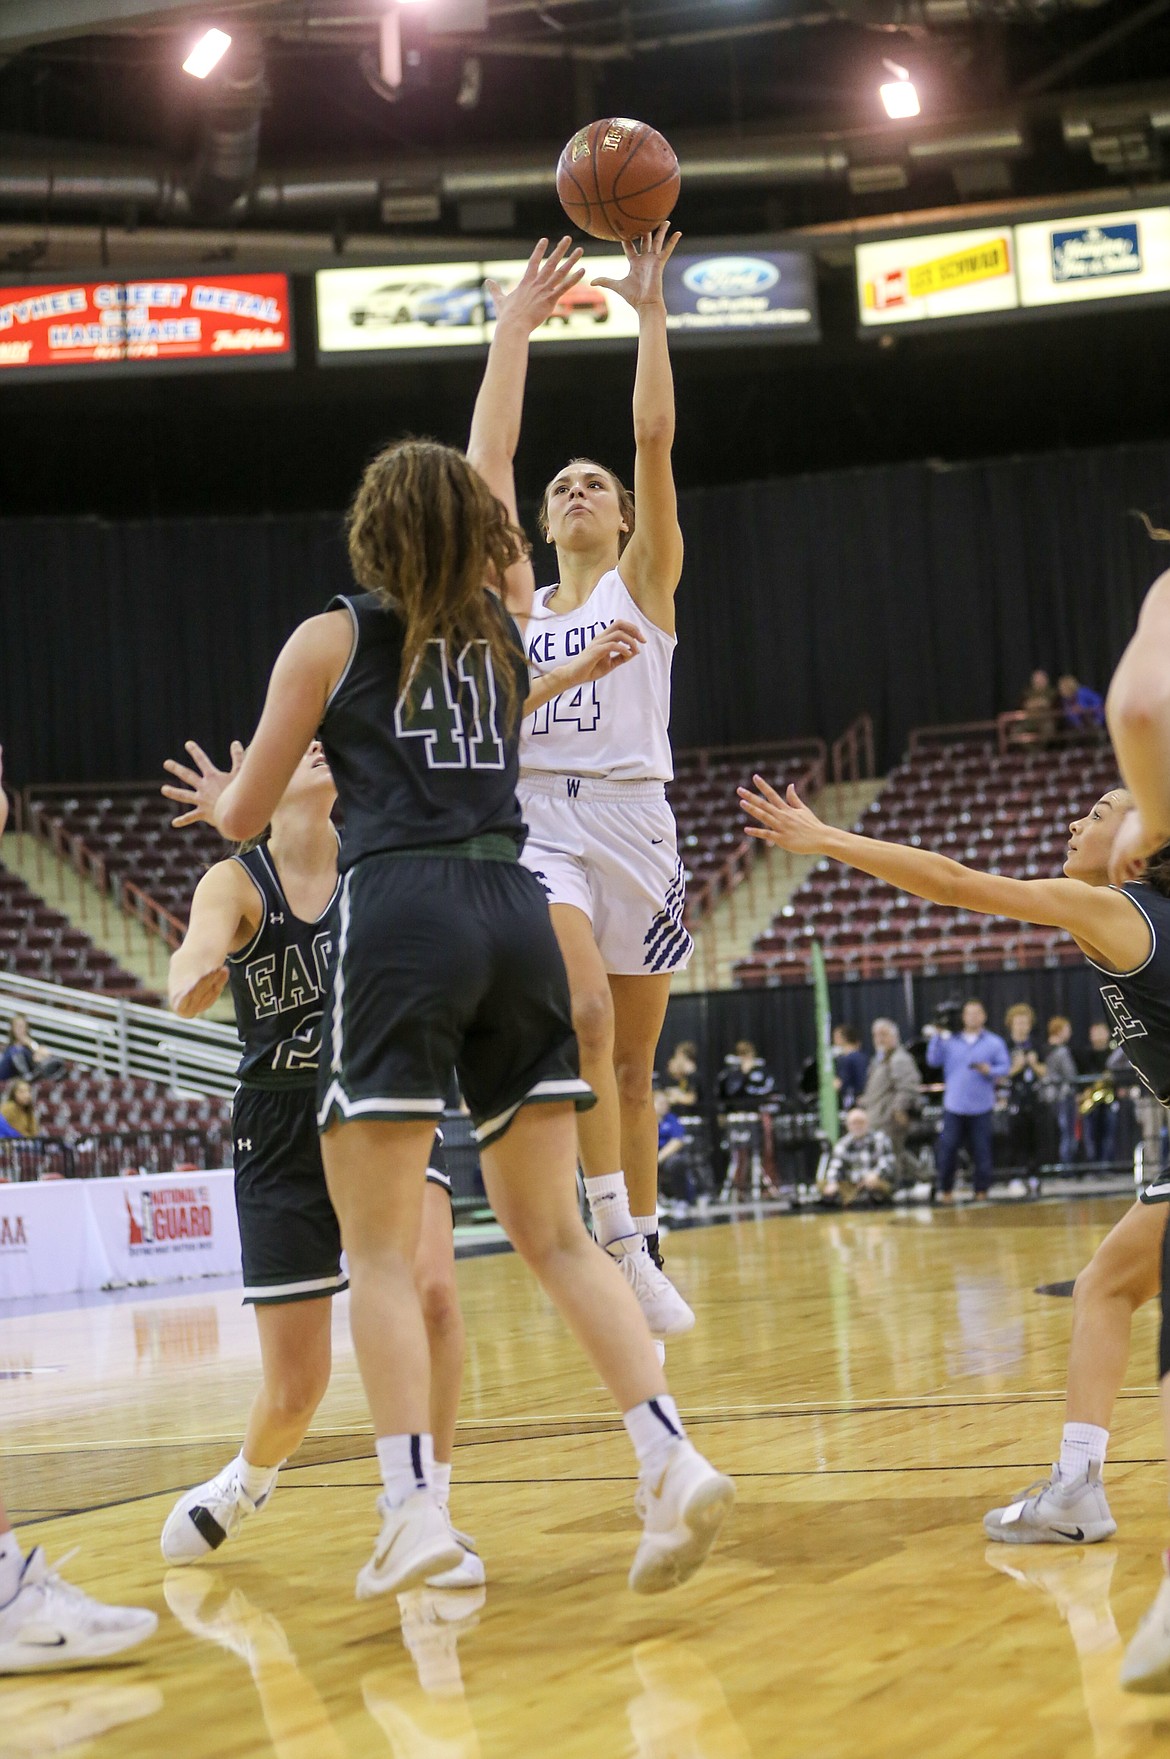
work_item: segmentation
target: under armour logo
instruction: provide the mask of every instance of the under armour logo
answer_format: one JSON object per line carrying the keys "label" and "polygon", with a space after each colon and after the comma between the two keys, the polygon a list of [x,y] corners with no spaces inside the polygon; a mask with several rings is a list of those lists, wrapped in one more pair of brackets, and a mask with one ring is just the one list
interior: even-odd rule
{"label": "under armour logo", "polygon": [[285,918],[284,913],[280,912],[272,912],[269,916],[269,920],[270,924],[279,926],[284,924]]}
{"label": "under armour logo", "polygon": [[251,1139],[237,1139],[237,1150],[241,1152],[252,1150],[253,1144]]}

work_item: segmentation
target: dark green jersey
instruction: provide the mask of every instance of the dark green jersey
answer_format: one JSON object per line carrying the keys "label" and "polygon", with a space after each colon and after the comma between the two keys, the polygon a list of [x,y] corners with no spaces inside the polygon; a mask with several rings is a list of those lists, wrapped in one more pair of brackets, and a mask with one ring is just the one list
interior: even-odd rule
{"label": "dark green jersey", "polygon": [[234,858],[249,875],[263,901],[263,915],[251,943],[227,960],[238,1029],[244,1047],[237,1073],[242,1084],[262,1087],[315,1086],[321,1045],[322,1025],[336,960],[340,882],[323,914],[313,922],[302,921],[290,909],[266,843]]}

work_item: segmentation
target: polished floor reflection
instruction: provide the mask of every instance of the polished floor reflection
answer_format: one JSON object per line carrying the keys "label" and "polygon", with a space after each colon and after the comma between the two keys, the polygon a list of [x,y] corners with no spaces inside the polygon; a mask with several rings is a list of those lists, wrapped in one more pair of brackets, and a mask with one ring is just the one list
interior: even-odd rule
{"label": "polished floor reflection", "polygon": [[61,1752],[115,1759],[826,1759],[1016,1755],[1039,1759],[1140,1759],[1170,1741],[1170,1699],[1126,1697],[1115,1684],[1123,1646],[1156,1588],[1159,1549],[1170,1539],[1154,1377],[1155,1315],[1138,1317],[1131,1374],[1117,1412],[1107,1478],[1120,1533],[1109,1546],[1062,1551],[985,1545],[981,1514],[1046,1470],[1058,1442],[1070,1303],[1033,1291],[1074,1276],[1123,1205],[1096,1201],[949,1213],[750,1220],[671,1237],[670,1266],[699,1313],[699,1329],[669,1353],[674,1391],[700,1445],[739,1481],[740,1500],[713,1562],[691,1585],[658,1601],[638,1601],[623,1586],[637,1533],[626,1439],[602,1392],[514,1258],[463,1261],[458,1269],[469,1329],[468,1382],[455,1466],[454,1518],[476,1535],[489,1567],[488,1590],[356,1603],[352,1583],[374,1534],[376,1478],[342,1299],[336,1309],[337,1373],[312,1438],[283,1475],[271,1508],[208,1567],[166,1571],[157,1538],[174,1494],[230,1458],[258,1362],[250,1315],[214,1284],[163,1299],[0,1318],[0,1478],[20,1527],[54,1555],[80,1545],[68,1573],[85,1588],[156,1607],[160,1634],[125,1665],[97,1674],[0,1681],[0,1759]]}

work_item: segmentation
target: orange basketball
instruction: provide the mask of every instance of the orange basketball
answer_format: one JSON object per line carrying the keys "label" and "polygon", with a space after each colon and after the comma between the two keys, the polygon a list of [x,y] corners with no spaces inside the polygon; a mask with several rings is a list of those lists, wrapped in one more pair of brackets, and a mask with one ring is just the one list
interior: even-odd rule
{"label": "orange basketball", "polygon": [[663,136],[644,122],[621,118],[609,118],[593,122],[576,133],[563,150],[557,167],[557,193],[566,214],[574,224],[594,237],[607,240],[631,239],[655,228],[670,217],[679,194],[680,176],[677,155]]}

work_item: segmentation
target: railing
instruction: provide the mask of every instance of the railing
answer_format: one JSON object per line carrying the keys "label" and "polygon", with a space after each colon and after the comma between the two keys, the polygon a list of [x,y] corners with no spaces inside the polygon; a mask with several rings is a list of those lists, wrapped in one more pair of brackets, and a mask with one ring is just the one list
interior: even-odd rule
{"label": "railing", "polygon": [[121,883],[121,906],[123,913],[173,949],[179,946],[186,931],[186,925],[140,888],[128,880]]}
{"label": "railing", "polygon": [[871,779],[875,776],[875,758],[873,720],[867,712],[856,718],[833,743],[830,754],[832,780],[835,787]]}
{"label": "railing", "polygon": [[928,726],[914,729],[909,736],[909,753],[914,756],[923,750],[951,743],[962,742],[982,737],[988,744],[999,739],[999,726],[997,720],[983,720],[971,722]]}
{"label": "railing", "polygon": [[706,773],[712,764],[744,756],[763,759],[786,758],[814,766],[818,763],[824,770],[828,757],[828,748],[821,738],[797,738],[777,741],[761,741],[713,747],[685,748],[674,753],[676,769],[697,769],[700,774]]}
{"label": "railing", "polygon": [[163,1011],[34,979],[0,974],[0,1014],[26,1013],[35,1039],[70,1060],[103,1073],[147,1078],[180,1092],[231,1095],[236,1085],[234,1074],[241,1050],[234,1028],[209,1022],[184,1020]]}
{"label": "railing", "polygon": [[992,720],[922,727],[912,730],[909,739],[909,752],[911,756],[943,745],[980,738],[994,745],[1001,756],[1013,748],[1041,745],[1046,749],[1105,742],[1106,731],[1093,725],[1074,729],[1055,725],[1050,733],[1036,728],[1038,715],[1035,711],[1015,710],[1002,713]]}
{"label": "railing", "polygon": [[38,1180],[115,1177],[126,1172],[163,1173],[226,1168],[232,1166],[232,1137],[230,1121],[215,1121],[203,1126],[129,1128],[113,1131],[87,1131],[83,1129],[68,1137],[39,1136],[31,1139],[0,1139],[0,1182],[30,1182]]}

